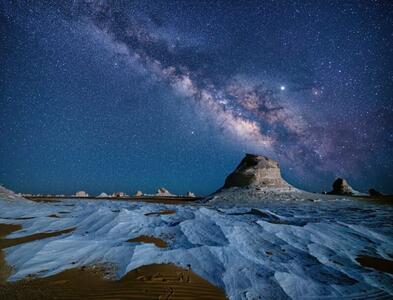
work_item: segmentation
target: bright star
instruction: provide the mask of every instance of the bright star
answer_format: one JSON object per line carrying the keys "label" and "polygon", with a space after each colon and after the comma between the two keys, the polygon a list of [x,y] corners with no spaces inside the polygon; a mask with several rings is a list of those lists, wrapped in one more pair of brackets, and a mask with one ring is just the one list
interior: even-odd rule
{"label": "bright star", "polygon": [[322,90],[321,90],[317,88],[312,88],[312,93],[314,96],[318,96],[322,94]]}
{"label": "bright star", "polygon": [[284,91],[286,88],[284,85],[281,85],[280,88],[280,90]]}

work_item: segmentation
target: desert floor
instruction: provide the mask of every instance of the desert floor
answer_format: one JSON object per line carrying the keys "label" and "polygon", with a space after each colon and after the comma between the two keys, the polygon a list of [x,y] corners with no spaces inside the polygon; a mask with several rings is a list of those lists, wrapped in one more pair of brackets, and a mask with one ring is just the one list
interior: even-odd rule
{"label": "desert floor", "polygon": [[[26,279],[14,282],[6,282],[6,278],[11,274],[12,268],[5,263],[3,251],[0,250],[0,299],[7,299],[95,299],[225,299],[225,293],[197,275],[190,269],[183,269],[171,264],[154,264],[141,267],[129,272],[119,280],[115,280],[111,274],[111,266],[98,265],[86,266],[66,270],[53,276],[38,278],[29,275]],[[9,239],[5,238],[8,234],[21,229],[21,225],[0,224],[0,249],[32,241],[56,236],[73,231],[72,229],[47,233],[39,233],[21,238]],[[153,243],[159,247],[165,247],[166,243],[160,239],[147,236],[140,236],[139,238],[131,239],[130,242],[136,242]]]}

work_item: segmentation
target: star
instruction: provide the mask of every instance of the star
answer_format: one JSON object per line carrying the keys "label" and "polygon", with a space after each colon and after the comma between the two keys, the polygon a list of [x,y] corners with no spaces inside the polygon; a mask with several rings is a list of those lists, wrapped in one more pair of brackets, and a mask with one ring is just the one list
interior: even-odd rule
{"label": "star", "polygon": [[312,88],[312,93],[314,96],[318,96],[322,94],[322,90],[321,90],[317,88]]}
{"label": "star", "polygon": [[[46,8],[36,0],[20,6],[6,2],[0,12],[1,23],[8,34],[0,34],[0,43],[5,50],[2,68],[0,102],[0,182],[28,192],[58,188],[60,193],[75,192],[76,185],[100,193],[123,185],[136,190],[142,187],[154,189],[157,182],[175,182],[170,188],[182,192],[190,189],[201,194],[208,194],[217,189],[225,172],[244,151],[269,155],[280,160],[284,171],[291,167],[290,179],[299,182],[303,188],[319,191],[339,169],[357,179],[359,188],[378,183],[385,192],[392,192],[393,156],[390,150],[392,141],[391,66],[383,63],[391,53],[389,28],[393,13],[383,1],[353,3],[341,0],[335,5],[320,5],[323,1],[293,1],[296,9],[288,9],[284,1],[260,3],[251,1],[247,6],[238,6],[229,1],[216,4],[212,1],[194,1],[189,11],[177,0],[167,6],[155,0],[147,6],[143,0],[120,2],[106,1],[74,1],[73,7],[54,3]],[[195,169],[193,185],[182,180],[172,180],[179,176],[178,161],[185,152],[191,154],[184,172]],[[165,168],[171,172],[155,172],[161,156],[166,157]],[[201,183],[199,174],[209,169],[209,175]],[[363,175],[367,164],[374,168],[372,174]],[[54,164],[40,164],[40,157],[46,157]],[[325,27],[324,20],[333,15],[338,16]],[[281,25],[296,16],[296,22],[289,22],[284,31]],[[219,160],[204,159],[219,156]],[[127,174],[118,172],[120,166]],[[108,173],[101,177],[103,168]]]}

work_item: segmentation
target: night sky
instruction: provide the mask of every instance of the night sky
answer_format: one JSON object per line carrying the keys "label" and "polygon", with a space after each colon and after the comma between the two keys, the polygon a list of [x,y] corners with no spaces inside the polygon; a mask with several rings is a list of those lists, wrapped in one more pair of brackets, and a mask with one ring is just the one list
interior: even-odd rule
{"label": "night sky", "polygon": [[387,1],[159,1],[44,1],[1,1],[0,7],[0,183],[18,192],[49,193],[71,193],[82,189],[92,193],[122,191],[133,193],[137,190],[152,192],[163,186],[176,193],[184,193],[190,190],[198,194],[208,194],[218,189],[246,152],[266,155],[279,160],[284,178],[298,187],[313,191],[329,190],[336,175],[345,177],[354,188],[363,191],[371,187],[386,192],[393,192],[393,32],[393,1]]}

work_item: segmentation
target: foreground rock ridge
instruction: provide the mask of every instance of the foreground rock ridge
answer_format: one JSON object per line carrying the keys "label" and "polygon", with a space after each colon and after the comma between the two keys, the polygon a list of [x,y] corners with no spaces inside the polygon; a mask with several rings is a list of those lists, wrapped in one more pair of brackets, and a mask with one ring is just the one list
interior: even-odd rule
{"label": "foreground rock ridge", "polygon": [[246,154],[240,163],[232,173],[226,178],[224,186],[220,189],[226,189],[234,187],[241,187],[239,188],[247,187],[264,188],[295,189],[282,178],[280,168],[278,162],[262,155]]}
{"label": "foreground rock ridge", "polygon": [[23,201],[27,200],[24,198],[19,196],[12,191],[8,189],[1,185],[0,186],[0,199],[6,200],[9,201],[23,200]]}

